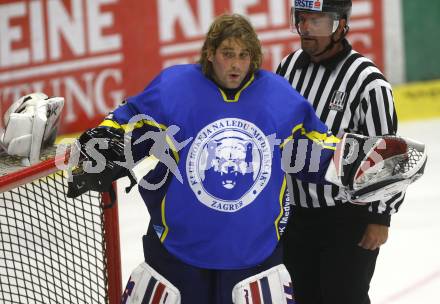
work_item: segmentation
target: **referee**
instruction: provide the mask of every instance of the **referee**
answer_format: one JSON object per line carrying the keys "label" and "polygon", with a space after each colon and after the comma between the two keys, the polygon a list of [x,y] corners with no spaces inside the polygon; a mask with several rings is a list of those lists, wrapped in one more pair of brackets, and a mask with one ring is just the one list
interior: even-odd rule
{"label": "referee", "polygon": [[[293,215],[289,223],[284,240],[285,250],[285,263],[291,275],[298,304],[365,304],[370,303],[368,292],[380,246],[386,242],[391,215],[397,211],[403,200],[404,194],[399,194],[393,197],[362,206],[348,203],[338,187],[330,185],[318,185],[290,179],[289,190],[293,198]],[[397,120],[391,87],[374,63],[354,50],[345,38],[349,29],[348,22],[352,4],[350,0],[325,0],[303,1],[295,0],[292,9],[292,23],[301,37],[301,48],[284,58],[277,69],[277,73],[287,79],[313,106],[320,119],[325,122],[334,134],[340,135],[344,132],[352,132],[370,136],[390,134],[395,134],[397,130]]]}

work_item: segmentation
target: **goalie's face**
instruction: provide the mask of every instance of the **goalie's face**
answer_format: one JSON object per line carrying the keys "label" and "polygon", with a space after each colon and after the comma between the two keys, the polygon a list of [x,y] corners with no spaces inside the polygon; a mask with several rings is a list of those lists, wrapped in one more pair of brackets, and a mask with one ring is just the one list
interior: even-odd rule
{"label": "goalie's face", "polygon": [[211,62],[213,70],[213,79],[221,86],[228,89],[237,89],[250,70],[251,58],[250,52],[240,40],[230,38],[223,41],[215,51],[211,51],[208,56],[208,61]]}

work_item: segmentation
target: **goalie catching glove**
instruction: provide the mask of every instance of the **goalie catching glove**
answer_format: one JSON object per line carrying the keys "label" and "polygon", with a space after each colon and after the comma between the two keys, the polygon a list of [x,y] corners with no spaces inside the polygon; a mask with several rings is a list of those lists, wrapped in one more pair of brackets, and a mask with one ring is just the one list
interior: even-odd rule
{"label": "goalie catching glove", "polygon": [[27,165],[36,163],[39,159],[41,149],[54,143],[57,133],[61,112],[64,105],[64,98],[60,97],[49,97],[42,93],[33,93],[22,97],[13,103],[4,115],[5,132],[0,137],[0,146],[10,155],[14,155],[24,157],[24,163]]}
{"label": "goalie catching glove", "polygon": [[425,145],[421,143],[406,138],[395,136],[386,136],[370,137],[348,133],[346,133],[341,140],[337,147],[333,158],[328,168],[325,176],[326,180],[343,188],[345,192],[346,199],[351,202],[362,204],[392,197],[398,193],[406,190],[407,186],[423,175],[424,169],[427,159]]}
{"label": "goalie catching glove", "polygon": [[127,193],[136,183],[136,181],[128,168],[123,165],[126,164],[124,149],[126,138],[123,130],[101,126],[88,130],[82,134],[76,142],[71,152],[70,161],[70,169],[71,173],[68,180],[68,191],[67,196],[73,198],[78,196],[90,190],[101,192],[108,192],[111,200],[111,204],[115,203],[116,196],[112,186],[112,182],[122,177],[127,176],[130,178],[131,184],[127,189]]}

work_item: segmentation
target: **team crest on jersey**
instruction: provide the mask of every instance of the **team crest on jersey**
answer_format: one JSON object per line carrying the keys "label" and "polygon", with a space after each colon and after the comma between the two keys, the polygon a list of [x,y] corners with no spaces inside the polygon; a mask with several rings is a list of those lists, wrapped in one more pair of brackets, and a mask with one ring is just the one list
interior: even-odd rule
{"label": "team crest on jersey", "polygon": [[268,139],[262,131],[252,123],[238,118],[225,118],[216,121],[204,127],[197,135],[191,146],[186,162],[186,171],[189,184],[200,202],[213,209],[225,212],[234,212],[253,202],[267,184],[271,176],[272,154]]}
{"label": "team crest on jersey", "polygon": [[334,110],[340,112],[342,112],[344,108],[345,103],[347,98],[347,93],[345,92],[338,91],[334,91],[330,102],[329,107],[330,110]]}

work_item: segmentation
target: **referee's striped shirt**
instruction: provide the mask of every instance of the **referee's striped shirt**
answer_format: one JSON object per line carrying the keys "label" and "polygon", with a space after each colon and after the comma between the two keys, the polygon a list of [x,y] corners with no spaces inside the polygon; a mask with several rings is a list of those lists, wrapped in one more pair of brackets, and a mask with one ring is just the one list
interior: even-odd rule
{"label": "referee's striped shirt", "polygon": [[[313,106],[318,116],[336,136],[344,132],[349,132],[367,135],[376,135],[395,134],[397,130],[397,119],[393,99],[392,88],[379,70],[372,61],[353,50],[348,42],[344,39],[343,43],[344,47],[343,51],[331,59],[316,64],[310,61],[310,56],[300,49],[284,58],[277,69],[277,73],[289,81],[293,87],[305,97]],[[299,208],[325,208],[346,204],[344,200],[338,199],[339,187],[331,185],[318,185],[297,180],[293,180],[290,188],[293,196],[292,204]],[[369,209],[372,223],[389,225],[391,214],[397,212],[405,195],[401,193],[386,201],[374,202]]]}

